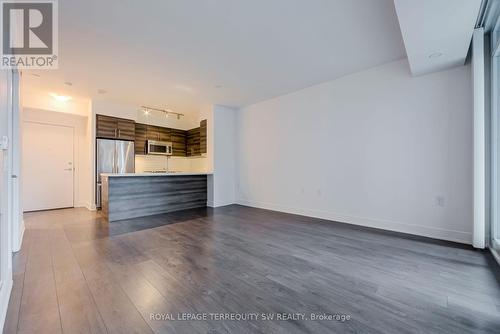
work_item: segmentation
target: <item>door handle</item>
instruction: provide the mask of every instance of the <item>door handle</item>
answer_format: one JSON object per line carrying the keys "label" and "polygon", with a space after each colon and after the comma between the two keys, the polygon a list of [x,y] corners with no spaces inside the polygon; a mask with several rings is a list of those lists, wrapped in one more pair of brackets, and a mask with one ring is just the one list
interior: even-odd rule
{"label": "door handle", "polygon": [[67,171],[71,171],[74,169],[72,168],[67,168],[63,170]]}

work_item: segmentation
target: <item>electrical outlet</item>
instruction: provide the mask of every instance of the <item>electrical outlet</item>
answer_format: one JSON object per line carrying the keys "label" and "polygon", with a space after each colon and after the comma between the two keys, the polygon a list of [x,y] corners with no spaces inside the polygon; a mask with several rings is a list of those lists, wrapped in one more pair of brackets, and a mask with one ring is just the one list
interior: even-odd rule
{"label": "electrical outlet", "polygon": [[445,205],[445,198],[443,196],[439,195],[437,197],[436,195],[435,201],[436,205],[442,207],[446,206]]}
{"label": "electrical outlet", "polygon": [[9,141],[7,136],[2,136],[0,142],[0,150],[7,150],[9,145]]}

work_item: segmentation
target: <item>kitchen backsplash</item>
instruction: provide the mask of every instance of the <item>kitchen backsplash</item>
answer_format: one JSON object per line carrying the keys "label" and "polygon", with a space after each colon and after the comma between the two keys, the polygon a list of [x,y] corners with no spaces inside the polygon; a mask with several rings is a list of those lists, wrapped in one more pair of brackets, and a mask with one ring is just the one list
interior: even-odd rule
{"label": "kitchen backsplash", "polygon": [[[196,157],[172,157],[174,156],[168,158],[168,170],[171,171],[194,172],[203,172],[207,171],[207,158],[202,156]],[[147,155],[135,155],[135,171],[138,173],[148,171],[152,171],[167,170],[167,157],[163,156]]]}

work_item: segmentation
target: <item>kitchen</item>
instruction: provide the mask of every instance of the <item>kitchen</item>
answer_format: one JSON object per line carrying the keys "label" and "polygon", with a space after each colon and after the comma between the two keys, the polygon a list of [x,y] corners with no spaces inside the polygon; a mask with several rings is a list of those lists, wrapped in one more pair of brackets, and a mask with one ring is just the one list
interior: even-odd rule
{"label": "kitchen", "polygon": [[[25,178],[23,188],[25,211],[35,211],[77,207],[84,207],[92,211],[97,210],[105,218],[112,222],[116,220],[162,213],[207,205],[207,179],[212,176],[213,114],[211,110],[166,109],[138,104],[112,101],[103,96],[91,100],[74,95],[57,95],[42,89],[38,86],[39,79],[31,76],[24,79],[23,148],[23,159],[29,162],[22,167]],[[134,190],[148,191],[149,196],[138,194],[134,195],[127,189],[126,211],[123,207],[123,202],[117,201],[112,188],[116,182],[122,183],[134,176]],[[191,201],[188,195],[191,191],[166,184],[175,177],[175,185],[186,183],[193,177],[200,182]],[[106,188],[104,202],[102,196],[103,178]],[[144,187],[137,187],[137,182],[143,183]],[[117,211],[121,212],[118,216],[113,213]],[[142,205],[150,210],[142,210]],[[44,159],[49,155],[53,159]],[[47,192],[48,187],[54,191]]]}
{"label": "kitchen", "polygon": [[125,219],[152,215],[207,206],[207,175],[212,174],[199,168],[186,166],[206,159],[207,151],[207,119],[200,120],[199,126],[187,130],[157,125],[158,123],[151,120],[152,114],[161,115],[164,119],[173,118],[178,120],[185,115],[162,109],[142,106],[139,111],[148,123],[138,123],[133,120],[104,115],[96,114],[96,207],[101,209],[103,214],[110,222]]}

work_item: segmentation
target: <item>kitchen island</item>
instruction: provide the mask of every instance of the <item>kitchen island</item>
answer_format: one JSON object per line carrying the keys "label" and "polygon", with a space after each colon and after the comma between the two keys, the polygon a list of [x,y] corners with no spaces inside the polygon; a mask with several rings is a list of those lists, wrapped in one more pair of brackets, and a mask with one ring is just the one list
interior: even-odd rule
{"label": "kitchen island", "polygon": [[159,214],[187,209],[203,207],[207,206],[207,176],[212,173],[195,173],[177,172],[175,173],[134,173],[112,174],[101,174],[102,186],[102,212],[109,222],[126,219]]}

